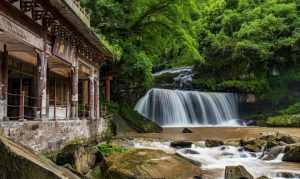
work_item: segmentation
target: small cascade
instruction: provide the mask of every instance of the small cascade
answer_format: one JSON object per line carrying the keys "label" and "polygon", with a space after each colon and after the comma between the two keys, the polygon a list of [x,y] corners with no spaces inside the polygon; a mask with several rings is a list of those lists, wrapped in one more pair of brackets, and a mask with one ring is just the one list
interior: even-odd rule
{"label": "small cascade", "polygon": [[158,89],[154,88],[147,92],[145,96],[139,100],[134,109],[145,117],[159,124],[159,125],[167,127],[168,126],[184,126],[207,125],[221,125],[227,123],[230,125],[237,125],[236,119],[238,118],[238,110],[237,97],[235,94],[227,93],[213,93],[209,92],[187,91],[178,90]]}

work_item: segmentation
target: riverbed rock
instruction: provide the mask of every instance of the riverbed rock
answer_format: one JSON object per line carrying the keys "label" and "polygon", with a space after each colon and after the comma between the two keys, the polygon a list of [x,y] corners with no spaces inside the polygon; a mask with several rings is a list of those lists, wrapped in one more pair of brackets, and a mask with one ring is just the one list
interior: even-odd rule
{"label": "riverbed rock", "polygon": [[195,155],[200,154],[198,151],[191,149],[183,149],[182,153],[187,154]]}
{"label": "riverbed rock", "polygon": [[35,152],[30,149],[16,143],[5,137],[0,136],[0,151],[1,155],[0,164],[0,178],[7,179],[80,179],[79,177],[63,167],[58,166],[49,160],[44,157],[40,157],[39,155],[35,154]]}
{"label": "riverbed rock", "polygon": [[288,135],[278,134],[278,135],[277,139],[281,142],[283,142],[287,144],[293,144],[299,142],[300,142],[300,139],[296,137]]}
{"label": "riverbed rock", "polygon": [[263,160],[274,160],[280,153],[284,152],[285,148],[284,146],[276,146],[266,151],[264,151],[264,153],[262,157],[260,158]]}
{"label": "riverbed rock", "polygon": [[227,166],[225,169],[225,179],[254,179],[254,177],[242,166]]}
{"label": "riverbed rock", "polygon": [[265,176],[261,176],[261,177],[256,178],[259,179],[271,179]]}
{"label": "riverbed rock", "polygon": [[208,139],[206,140],[205,141],[205,146],[208,147],[217,147],[225,144],[224,143],[224,142],[220,140]]}
{"label": "riverbed rock", "polygon": [[[131,107],[126,104],[121,104],[120,107],[119,113],[120,115],[118,119],[117,117],[115,123],[118,123],[118,120],[124,120],[128,127],[129,127],[139,133],[160,133],[164,130],[159,125],[152,121],[147,119],[140,114]],[[121,127],[122,129],[122,126],[119,126],[119,128]]]}
{"label": "riverbed rock", "polygon": [[241,146],[243,146],[245,150],[252,152],[259,152],[263,150],[263,149],[267,150],[272,148],[276,146],[284,146],[287,144],[292,144],[298,142],[299,142],[299,138],[295,137],[285,134],[273,133],[275,134],[264,134],[260,137],[256,138],[245,139],[241,140]]}
{"label": "riverbed rock", "polygon": [[276,175],[276,177],[281,178],[292,178],[290,179],[298,178],[296,179],[300,178],[300,174],[299,173],[287,172],[277,172]]}
{"label": "riverbed rock", "polygon": [[292,144],[287,146],[285,150],[286,153],[285,154],[282,159],[283,161],[292,162],[300,162],[300,143],[295,143],[297,144]]}
{"label": "riverbed rock", "polygon": [[192,130],[187,128],[184,128],[182,131],[182,133],[192,133]]}
{"label": "riverbed rock", "polygon": [[278,143],[272,138],[268,136],[264,136],[259,138],[245,139],[241,140],[241,146],[243,146],[245,150],[252,152],[259,152],[266,148],[266,147],[269,148],[273,147],[277,145],[279,145],[279,141]]}
{"label": "riverbed rock", "polygon": [[56,164],[64,166],[64,165],[68,165],[70,169],[74,169],[77,172],[84,175],[84,174],[88,173],[90,169],[95,167],[98,152],[96,148],[92,147],[82,144],[70,144],[66,146],[62,149],[62,150],[57,153],[55,160]]}
{"label": "riverbed rock", "polygon": [[192,142],[188,141],[172,141],[170,144],[171,147],[178,148],[191,148],[192,144]]}
{"label": "riverbed rock", "polygon": [[112,178],[124,179],[147,178],[193,178],[193,176],[201,176],[201,172],[199,167],[182,158],[178,156],[173,154],[169,154],[159,150],[141,149],[133,149],[123,153],[116,153],[108,157],[106,161],[107,165],[107,174]]}
{"label": "riverbed rock", "polygon": [[228,139],[224,141],[224,145],[235,146],[240,146],[240,144],[241,140],[238,138],[234,138],[236,139]]}

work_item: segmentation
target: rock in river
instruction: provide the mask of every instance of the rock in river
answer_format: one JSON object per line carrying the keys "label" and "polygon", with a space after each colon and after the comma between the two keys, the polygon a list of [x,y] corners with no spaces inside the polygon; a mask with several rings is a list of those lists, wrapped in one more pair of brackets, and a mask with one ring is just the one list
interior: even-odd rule
{"label": "rock in river", "polygon": [[225,169],[225,179],[254,179],[254,177],[242,166],[227,166]]}
{"label": "rock in river", "polygon": [[159,150],[141,149],[133,149],[123,153],[117,153],[112,155],[108,157],[106,161],[107,167],[107,174],[112,178],[124,179],[147,178],[193,178],[193,176],[201,176],[201,172],[198,166],[194,165],[188,161],[176,155],[170,154],[164,152]]}
{"label": "rock in river", "polygon": [[188,141],[175,141],[171,142],[170,146],[176,148],[191,148],[192,144],[192,142]]}
{"label": "rock in river", "polygon": [[192,133],[192,130],[187,128],[184,128],[182,131],[182,133]]}
{"label": "rock in river", "polygon": [[285,150],[285,147],[283,146],[276,146],[270,149],[271,150],[265,151],[263,153],[263,157],[262,155],[261,159],[266,160],[273,160],[281,153]]}
{"label": "rock in river", "polygon": [[0,178],[3,179],[80,179],[80,178],[64,168],[56,165],[52,162],[44,157],[41,157],[36,154],[32,150],[22,146],[4,137],[0,136],[0,151],[1,155],[0,162]]}
{"label": "rock in river", "polygon": [[217,147],[225,144],[223,143],[225,142],[218,140],[208,139],[206,140],[205,141],[205,146],[208,147]]}
{"label": "rock in river", "polygon": [[297,144],[292,144],[287,146],[285,152],[286,152],[285,155],[284,155],[282,160],[284,161],[291,162],[300,162],[300,143],[295,143]]}

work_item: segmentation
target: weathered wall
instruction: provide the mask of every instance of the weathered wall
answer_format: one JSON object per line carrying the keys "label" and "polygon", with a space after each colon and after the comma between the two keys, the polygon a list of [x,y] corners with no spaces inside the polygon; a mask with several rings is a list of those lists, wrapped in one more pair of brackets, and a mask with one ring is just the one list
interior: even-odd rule
{"label": "weathered wall", "polygon": [[7,136],[13,140],[22,144],[29,147],[38,152],[43,152],[55,150],[60,149],[63,145],[65,143],[72,140],[80,138],[88,138],[97,135],[101,135],[102,132],[105,131],[107,125],[106,124],[103,119],[98,120],[80,120],[58,121],[25,121],[27,122],[10,121],[0,122],[0,132]]}
{"label": "weathered wall", "polygon": [[0,121],[4,120],[5,116],[7,116],[6,101],[7,100],[1,100],[0,98]]}

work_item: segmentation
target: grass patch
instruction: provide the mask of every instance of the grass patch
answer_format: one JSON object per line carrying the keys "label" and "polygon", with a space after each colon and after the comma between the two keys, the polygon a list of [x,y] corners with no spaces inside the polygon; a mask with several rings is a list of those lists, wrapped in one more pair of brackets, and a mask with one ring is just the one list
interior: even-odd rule
{"label": "grass patch", "polygon": [[162,130],[162,128],[158,125],[155,123],[151,121],[146,119],[136,111],[133,110],[129,105],[123,104],[124,105],[120,105],[119,113],[122,118],[126,121],[129,126],[135,130],[140,133],[155,132],[161,132]]}
{"label": "grass patch", "polygon": [[300,113],[300,102],[296,103],[292,105],[291,105],[285,109],[278,111],[282,114],[295,114]]}
{"label": "grass patch", "polygon": [[299,116],[293,115],[283,114],[285,115],[282,115],[270,117],[266,120],[266,124],[269,126],[280,127],[300,127],[300,120]]}
{"label": "grass patch", "polygon": [[128,151],[128,149],[124,147],[117,146],[109,144],[99,144],[98,143],[97,148],[105,157],[107,157],[115,153],[123,153]]}

